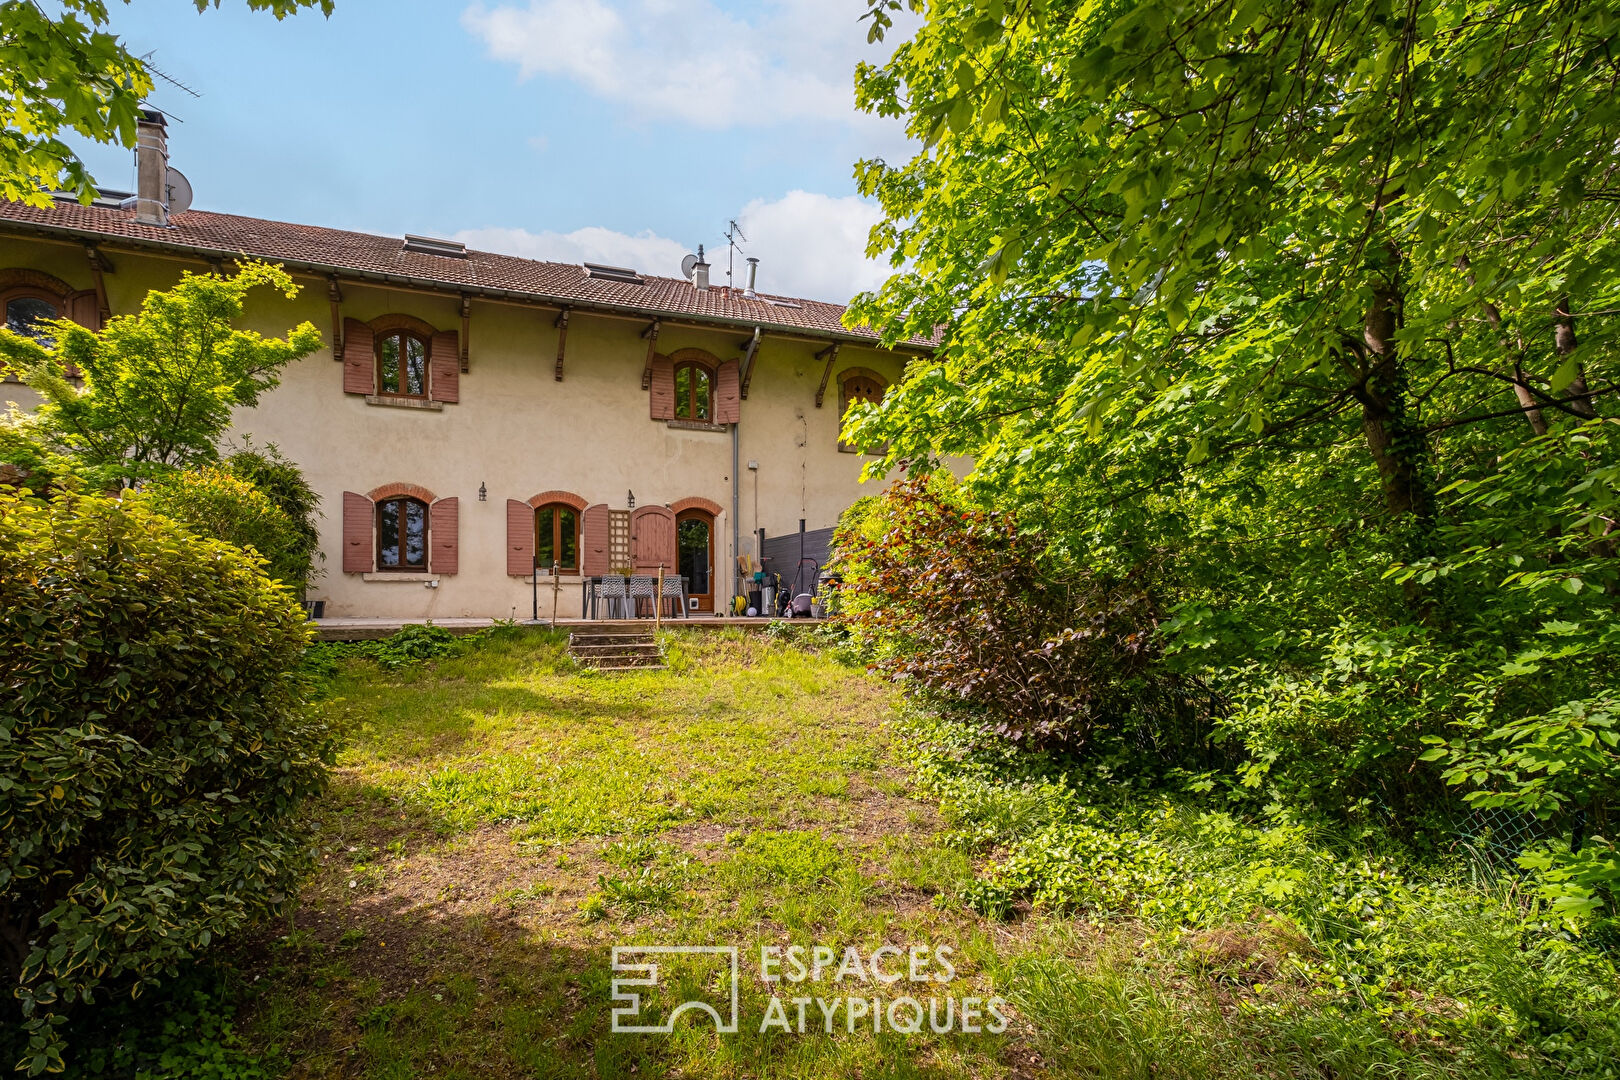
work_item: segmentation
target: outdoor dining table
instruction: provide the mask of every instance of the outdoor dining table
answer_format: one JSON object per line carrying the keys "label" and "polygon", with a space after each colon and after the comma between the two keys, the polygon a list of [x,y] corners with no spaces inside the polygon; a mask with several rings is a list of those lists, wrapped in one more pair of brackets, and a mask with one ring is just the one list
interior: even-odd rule
{"label": "outdoor dining table", "polygon": [[[597,598],[595,585],[610,575],[582,576],[582,599],[581,610],[582,614],[589,613],[586,617],[593,621],[597,620]],[[681,603],[676,605],[678,616],[685,617],[686,613],[684,600],[686,589],[685,577],[681,575]],[[613,575],[627,578],[634,577],[645,577],[656,581],[656,575]],[[665,574],[666,581],[676,576]],[[671,599],[667,596],[659,599]]]}

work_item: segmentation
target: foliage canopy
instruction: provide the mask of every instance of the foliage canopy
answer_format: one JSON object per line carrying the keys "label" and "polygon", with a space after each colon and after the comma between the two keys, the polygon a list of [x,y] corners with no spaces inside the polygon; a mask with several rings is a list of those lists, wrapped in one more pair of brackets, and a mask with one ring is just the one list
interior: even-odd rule
{"label": "foliage canopy", "polygon": [[[282,367],[319,349],[322,337],[311,323],[300,323],[282,340],[235,328],[249,290],[264,285],[292,298],[298,289],[283,268],[249,261],[232,277],[185,272],[173,289],[149,292],[137,314],[113,317],[99,333],[62,319],[47,324],[55,340],[40,340],[0,328],[0,358],[45,398],[32,414],[11,414],[5,423],[52,453],[71,458],[86,476],[105,485],[217,460],[218,442],[229,425],[233,408],[256,405],[260,394],[277,385]],[[71,366],[83,377],[78,387],[65,375]]]}
{"label": "foliage canopy", "polygon": [[[154,70],[147,60],[134,54],[108,29],[110,18],[107,0],[59,0],[52,15],[34,0],[0,0],[0,38],[6,61],[0,68],[0,198],[48,206],[52,191],[67,190],[87,204],[95,195],[94,178],[61,136],[70,131],[98,142],[134,148],[137,114],[145,96],[152,91]],[[318,6],[330,16],[335,0],[246,0],[250,9],[271,11],[279,20],[305,7]],[[193,0],[198,11],[220,6],[220,0]]]}
{"label": "foliage canopy", "polygon": [[[1528,815],[1544,827],[1550,897],[1573,917],[1610,904],[1620,872],[1608,819],[1614,796],[1615,596],[1620,427],[1616,422],[1620,96],[1620,11],[1611,4],[1541,0],[1506,7],[1468,0],[1399,5],[1385,0],[945,0],[886,64],[859,69],[857,97],[872,112],[903,117],[924,149],[906,163],[863,162],[856,178],[886,211],[870,243],[898,272],[850,311],[891,341],[938,334],[941,346],[878,406],[856,409],[845,438],[889,448],[877,470],[972,457],[966,494],[1040,536],[1050,559],[1122,579],[1152,566],[1167,665],[1209,681],[1246,763],[1235,776],[1205,779],[1237,799],[1459,830],[1487,803]],[[871,0],[873,36],[887,32],[899,0]],[[1447,783],[1475,793],[1463,808],[1444,797]]]}

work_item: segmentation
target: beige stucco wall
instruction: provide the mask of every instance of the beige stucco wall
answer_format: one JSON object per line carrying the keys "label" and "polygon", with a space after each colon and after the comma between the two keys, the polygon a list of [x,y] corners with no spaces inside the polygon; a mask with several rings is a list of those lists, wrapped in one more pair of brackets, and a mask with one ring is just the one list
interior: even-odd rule
{"label": "beige stucco wall", "polygon": [[[725,507],[715,527],[715,602],[723,611],[732,590],[732,441],[730,431],[692,431],[649,419],[648,394],[639,386],[647,348],[638,323],[575,312],[570,319],[564,381],[553,379],[557,337],[552,309],[473,301],[469,371],[460,378],[460,402],[436,411],[373,405],[342,390],[342,369],[328,347],[286,369],[280,386],[235,419],[235,434],[274,444],[299,463],[323,500],[322,571],[308,595],[327,601],[327,615],[528,617],[531,584],[505,574],[505,502],[556,488],[620,508],[633,490],[638,507],[700,495]],[[852,367],[872,369],[891,381],[900,377],[902,358],[878,350],[844,345],[837,359],[821,409],[814,404],[825,363],[814,359],[818,343],[765,337],[738,428],[740,550],[752,554],[758,527],[772,535],[832,525],[843,508],[874,487],[858,483],[865,457],[837,450],[839,372]],[[389,482],[408,482],[460,500],[459,573],[437,577],[437,585],[369,581],[342,572],[340,546],[342,492],[365,492]],[[365,320],[393,312],[414,315],[442,329],[459,329],[458,299],[345,283],[343,315]],[[116,271],[105,278],[113,312],[131,312],[149,289],[171,286],[183,269],[206,270],[206,265],[107,249]],[[330,312],[323,280],[301,279],[305,290],[291,302],[264,290],[250,299],[246,325],[277,336],[306,319],[331,338]],[[90,288],[90,273],[82,247],[0,236],[0,266],[44,270],[79,288]],[[722,359],[740,356],[745,333],[664,325],[658,351],[699,347]],[[560,615],[578,615],[581,595],[577,577],[562,580]],[[6,383],[0,397],[32,405],[31,391]],[[542,586],[541,615],[550,614],[551,589]],[[479,484],[487,486],[487,502],[478,502]]]}

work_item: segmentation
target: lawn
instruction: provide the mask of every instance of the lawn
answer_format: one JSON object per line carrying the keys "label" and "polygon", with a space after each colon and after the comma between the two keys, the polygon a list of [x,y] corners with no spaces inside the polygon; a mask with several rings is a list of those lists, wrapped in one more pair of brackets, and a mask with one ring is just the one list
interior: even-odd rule
{"label": "lawn", "polygon": [[[227,949],[205,1004],[164,1028],[165,1046],[192,1037],[189,1061],[228,1047],[236,1069],[176,1068],[153,1075],[245,1077],[973,1077],[1614,1076],[1619,1052],[1613,959],[1552,927],[1527,922],[1514,884],[1402,863],[1287,822],[1242,822],[1166,795],[1076,773],[906,706],[897,691],[827,648],[728,631],[665,634],[667,670],[612,676],[575,668],[559,635],[512,629],[456,656],[388,671],[362,658],[342,662],[321,704],[344,736],[334,782],[321,807],[319,867],[289,919]],[[722,1035],[706,1017],[685,1015],[668,1035],[611,1031],[614,946],[737,946],[739,1030]],[[726,1005],[729,986],[723,956],[659,957],[660,979],[629,1023],[655,1023],[684,999]],[[798,983],[762,979],[761,948],[789,949],[822,977]],[[913,949],[924,956],[920,982],[910,981]],[[221,1001],[235,1030],[215,1031]]]}
{"label": "lawn", "polygon": [[[758,1032],[771,995],[759,977],[760,945],[858,947],[863,958],[883,943],[953,948],[955,998],[990,996],[988,971],[1005,930],[933,900],[969,874],[968,859],[937,844],[938,814],[907,794],[907,772],[885,724],[896,700],[890,687],[835,659],[748,634],[688,632],[668,635],[668,670],[630,675],[583,674],[568,660],[561,638],[535,632],[391,675],[362,660],[346,665],[325,704],[347,739],[323,816],[321,865],[291,921],[253,950],[240,970],[253,998],[237,1024],[274,1070],[297,1076],[443,1077],[856,1076],[979,1077],[1017,1075],[1033,1054],[1015,1032],[900,1035],[837,1011],[833,1035],[812,1003],[805,1033]],[[734,1036],[682,1020],[673,1035],[611,1034],[610,947],[638,943],[739,945],[742,1023]],[[904,992],[827,971],[817,996],[894,999]]]}

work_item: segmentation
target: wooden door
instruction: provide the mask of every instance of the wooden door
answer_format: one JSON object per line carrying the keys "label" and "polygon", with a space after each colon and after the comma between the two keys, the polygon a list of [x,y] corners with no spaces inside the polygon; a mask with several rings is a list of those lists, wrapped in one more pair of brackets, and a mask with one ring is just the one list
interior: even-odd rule
{"label": "wooden door", "polygon": [[637,573],[655,574],[661,565],[667,574],[675,574],[677,563],[677,548],[675,514],[665,506],[647,506],[636,509],[631,515],[631,546],[632,562]]}
{"label": "wooden door", "polygon": [[714,575],[713,552],[714,518],[709,512],[699,509],[687,509],[677,515],[677,533],[679,572],[686,578],[689,601],[695,601],[694,610],[705,612],[714,612],[713,579]]}

